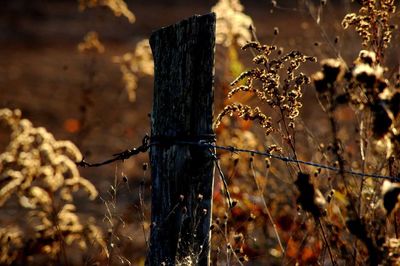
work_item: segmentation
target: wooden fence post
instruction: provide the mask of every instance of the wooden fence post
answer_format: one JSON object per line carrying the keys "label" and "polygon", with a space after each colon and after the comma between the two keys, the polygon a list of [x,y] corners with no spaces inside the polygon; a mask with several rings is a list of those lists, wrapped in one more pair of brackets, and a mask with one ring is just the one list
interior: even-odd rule
{"label": "wooden fence post", "polygon": [[154,94],[152,116],[152,141],[160,144],[151,146],[150,155],[152,178],[152,195],[150,247],[147,259],[147,265],[209,265],[210,225],[211,221],[214,163],[209,150],[203,147],[178,143],[186,141],[199,141],[213,136],[212,124],[213,112],[213,93],[215,36],[215,14],[211,13],[203,16],[195,16],[168,27],[163,28],[153,33],[150,40],[155,66]]}

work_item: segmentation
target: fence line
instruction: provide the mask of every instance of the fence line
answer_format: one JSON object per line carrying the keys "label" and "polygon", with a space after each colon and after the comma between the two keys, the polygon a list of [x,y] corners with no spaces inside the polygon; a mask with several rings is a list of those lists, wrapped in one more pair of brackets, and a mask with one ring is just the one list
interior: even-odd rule
{"label": "fence line", "polygon": [[[119,160],[123,161],[140,153],[147,152],[150,146],[159,145],[191,145],[203,147],[209,149],[211,153],[212,149],[228,151],[234,153],[247,153],[253,155],[257,155],[279,160],[288,163],[297,163],[337,172],[341,172],[340,168],[310,161],[301,160],[286,156],[278,155],[262,151],[240,148],[232,146],[225,146],[214,144],[216,140],[199,140],[197,141],[179,140],[180,137],[163,139],[162,141],[158,140],[150,142],[151,137],[145,136],[143,139],[142,144],[136,148],[130,149],[114,155],[114,158],[98,163],[89,163],[84,160],[76,164],[81,167],[96,167],[108,164]],[[342,172],[352,175],[362,177],[368,177],[378,179],[386,179],[395,182],[400,182],[400,177],[388,176],[387,175],[371,174],[346,169]],[[212,152],[213,157],[217,155]]]}

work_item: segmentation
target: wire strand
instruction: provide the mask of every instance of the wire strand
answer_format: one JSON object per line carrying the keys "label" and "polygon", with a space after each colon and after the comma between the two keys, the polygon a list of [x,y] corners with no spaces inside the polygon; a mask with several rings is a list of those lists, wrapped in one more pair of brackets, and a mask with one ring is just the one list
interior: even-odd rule
{"label": "wire strand", "polygon": [[[201,146],[209,148],[213,148],[219,150],[225,150],[234,153],[246,153],[254,155],[258,155],[271,158],[290,163],[297,163],[311,166],[332,171],[336,172],[340,172],[341,170],[340,168],[314,162],[301,160],[290,157],[273,154],[257,150],[253,150],[241,148],[239,148],[232,146],[225,146],[217,145],[212,143],[201,141],[197,142],[183,141],[177,141],[176,144],[181,144]],[[395,182],[400,182],[400,178],[398,177],[375,174],[364,173],[347,169],[342,172],[356,176],[365,177],[369,177],[377,179],[386,179]]]}

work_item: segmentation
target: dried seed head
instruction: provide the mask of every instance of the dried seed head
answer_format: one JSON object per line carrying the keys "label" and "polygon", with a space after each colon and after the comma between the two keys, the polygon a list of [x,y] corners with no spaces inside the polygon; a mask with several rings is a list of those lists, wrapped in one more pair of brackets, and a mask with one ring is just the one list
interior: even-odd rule
{"label": "dried seed head", "polygon": [[361,50],[359,53],[359,55],[355,62],[355,64],[366,64],[370,66],[372,66],[377,62],[376,53],[372,51],[365,50]]}
{"label": "dried seed head", "polygon": [[382,185],[381,190],[382,195],[383,199],[383,204],[386,211],[387,215],[390,215],[393,211],[394,209],[398,207],[400,190],[400,186],[399,184],[393,183],[387,180],[385,180]]}
{"label": "dried seed head", "polygon": [[325,77],[325,76],[322,71],[321,71],[314,73],[311,77],[314,83],[315,88],[318,93],[324,93],[329,90],[330,85],[326,82]]}
{"label": "dried seed head", "polygon": [[373,67],[367,64],[359,64],[353,69],[352,73],[353,77],[366,88],[370,90],[374,88],[377,82],[377,81],[381,79],[383,75],[383,68],[379,66]]}
{"label": "dried seed head", "polygon": [[343,61],[339,59],[326,59],[322,61],[321,62],[321,63],[325,80],[328,84],[333,84],[334,82],[342,80],[344,76],[346,67]]}

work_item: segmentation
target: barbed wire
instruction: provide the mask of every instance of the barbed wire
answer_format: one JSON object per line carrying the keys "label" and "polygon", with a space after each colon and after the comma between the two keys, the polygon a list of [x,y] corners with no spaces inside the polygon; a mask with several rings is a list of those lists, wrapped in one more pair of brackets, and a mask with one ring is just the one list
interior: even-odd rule
{"label": "barbed wire", "polygon": [[[235,153],[247,153],[253,155],[258,155],[271,158],[290,163],[297,163],[311,166],[332,171],[339,172],[342,170],[337,167],[327,165],[318,163],[296,159],[291,157],[283,156],[261,151],[234,147],[235,146],[223,146],[210,143],[198,143],[186,142],[181,144],[196,145],[223,150],[229,151]],[[343,169],[343,173],[349,174],[362,177],[369,177],[379,179],[387,179],[396,182],[400,182],[400,177],[389,176],[376,174],[371,174],[350,170],[352,169]]]}
{"label": "barbed wire", "polygon": [[85,160],[85,158],[83,158],[80,162],[76,162],[76,165],[80,167],[86,168],[87,167],[97,167],[105,165],[112,163],[116,161],[123,161],[141,153],[147,152],[150,146],[149,143],[150,138],[147,134],[142,140],[142,144],[136,148],[130,149],[124,151],[119,153],[113,154],[113,158],[101,162],[95,163],[90,163]]}
{"label": "barbed wire", "polygon": [[355,176],[364,177],[368,177],[378,179],[386,179],[395,182],[400,182],[400,177],[391,176],[375,174],[370,174],[349,169],[341,169],[337,167],[310,161],[301,160],[291,157],[269,153],[264,151],[247,149],[230,146],[224,146],[215,144],[215,140],[206,140],[192,141],[188,140],[180,141],[178,137],[163,139],[161,142],[158,137],[156,141],[150,141],[151,139],[147,134],[142,141],[142,145],[132,149],[124,151],[120,153],[114,154],[114,158],[98,163],[87,163],[84,159],[76,164],[81,167],[96,167],[112,163],[116,161],[123,161],[141,153],[147,152],[151,146],[160,145],[189,145],[203,147],[209,149],[214,159],[217,158],[215,153],[213,153],[211,149],[228,151],[234,153],[247,153],[251,155],[257,155],[274,159],[289,163],[294,163],[311,166],[336,172],[341,172]]}

